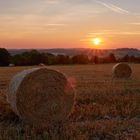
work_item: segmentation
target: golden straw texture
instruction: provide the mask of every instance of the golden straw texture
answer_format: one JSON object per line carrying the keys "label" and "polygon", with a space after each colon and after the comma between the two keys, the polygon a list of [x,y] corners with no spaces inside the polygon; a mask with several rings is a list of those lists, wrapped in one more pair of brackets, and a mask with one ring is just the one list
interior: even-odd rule
{"label": "golden straw texture", "polygon": [[116,78],[129,78],[130,77],[132,73],[132,69],[131,68],[128,64],[124,63],[119,63],[114,66],[112,72],[113,70],[113,77]]}
{"label": "golden straw texture", "polygon": [[61,73],[56,71],[44,68],[33,68],[35,69],[26,70],[16,75],[11,82],[9,87],[8,100],[12,107],[15,113],[21,117],[21,118],[30,122],[36,123],[38,124],[45,125],[50,124],[57,121],[65,121],[72,109],[74,102],[74,90],[71,85],[67,80],[65,76]]}

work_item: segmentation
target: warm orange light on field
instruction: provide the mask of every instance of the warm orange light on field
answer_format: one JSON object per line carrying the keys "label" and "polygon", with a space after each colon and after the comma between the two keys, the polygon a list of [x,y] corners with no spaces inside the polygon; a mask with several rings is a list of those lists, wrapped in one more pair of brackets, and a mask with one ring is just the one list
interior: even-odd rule
{"label": "warm orange light on field", "polygon": [[100,45],[101,45],[102,41],[102,39],[100,38],[93,38],[92,40],[93,44],[97,46]]}

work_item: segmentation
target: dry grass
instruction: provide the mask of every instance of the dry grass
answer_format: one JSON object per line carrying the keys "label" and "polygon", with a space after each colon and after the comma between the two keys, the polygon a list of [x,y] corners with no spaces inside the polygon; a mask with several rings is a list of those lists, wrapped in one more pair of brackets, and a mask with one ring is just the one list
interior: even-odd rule
{"label": "dry grass", "polygon": [[118,79],[113,81],[111,75],[113,65],[99,65],[59,66],[52,66],[48,68],[50,68],[58,70],[65,73],[73,84],[75,86],[77,95],[76,98],[76,103],[73,111],[67,122],[62,127],[61,123],[55,124],[50,128],[46,130],[42,130],[41,128],[35,126],[31,126],[20,120],[11,110],[9,106],[6,101],[6,89],[12,76],[19,72],[30,67],[20,67],[4,68],[0,68],[0,126],[0,140],[18,140],[22,139],[29,140],[47,140],[51,139],[56,140],[68,140],[98,140],[102,139],[111,140],[140,140],[140,75],[139,73],[140,69],[140,65],[134,64],[136,65],[131,65],[133,72],[132,77],[127,80],[122,80]]}

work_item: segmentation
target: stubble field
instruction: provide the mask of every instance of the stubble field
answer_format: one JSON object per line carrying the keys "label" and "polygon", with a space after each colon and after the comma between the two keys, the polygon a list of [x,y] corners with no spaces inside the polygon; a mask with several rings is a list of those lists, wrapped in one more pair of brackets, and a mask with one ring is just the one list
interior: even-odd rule
{"label": "stubble field", "polygon": [[17,73],[23,70],[31,68],[32,67],[10,67],[0,68],[0,140],[50,140],[48,139],[57,140],[105,140],[103,139],[110,140],[140,140],[140,65],[136,64],[131,65],[133,72],[131,79],[112,79],[112,70],[113,64],[106,64],[104,65],[90,65],[56,66],[48,66],[48,68],[53,69],[60,71],[66,75],[71,83],[75,87],[76,93],[76,98],[74,107],[71,114],[68,119],[63,126],[60,124],[54,124],[54,126],[47,128],[49,129],[44,130],[35,126],[32,126],[26,123],[21,120],[14,114],[6,100],[6,97],[8,85],[12,77]]}

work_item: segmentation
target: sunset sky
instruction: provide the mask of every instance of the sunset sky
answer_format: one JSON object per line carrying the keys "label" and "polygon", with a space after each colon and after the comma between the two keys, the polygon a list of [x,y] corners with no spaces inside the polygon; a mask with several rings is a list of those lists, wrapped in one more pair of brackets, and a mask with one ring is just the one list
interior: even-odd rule
{"label": "sunset sky", "polygon": [[[0,47],[11,48],[84,48],[82,47],[91,48],[98,48],[103,49],[129,47],[140,48],[140,0],[0,0]],[[92,40],[95,38],[101,38],[101,45],[95,45]]]}

